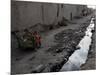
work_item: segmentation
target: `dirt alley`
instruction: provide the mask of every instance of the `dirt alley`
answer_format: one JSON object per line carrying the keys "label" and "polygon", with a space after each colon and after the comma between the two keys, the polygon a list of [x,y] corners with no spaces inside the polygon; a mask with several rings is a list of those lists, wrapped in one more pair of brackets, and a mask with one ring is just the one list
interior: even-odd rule
{"label": "dirt alley", "polygon": [[[11,66],[12,74],[17,74],[32,73],[49,72],[58,72],[64,64],[66,61],[67,63],[67,61],[70,56],[75,50],[77,45],[84,35],[85,35],[86,27],[89,25],[91,16],[93,16],[93,14],[89,15],[80,19],[75,20],[71,21],[75,23],[71,24],[69,22],[68,26],[63,26],[57,29],[52,30],[41,34],[42,38],[42,44],[41,48],[36,50],[36,51],[31,50],[23,51],[19,50],[16,46],[17,45],[16,40],[14,40],[12,39],[12,43],[14,43],[13,46],[11,53],[12,55],[12,59],[11,63],[12,67]],[[12,36],[11,34],[12,38],[13,38],[14,38],[13,34]]]}

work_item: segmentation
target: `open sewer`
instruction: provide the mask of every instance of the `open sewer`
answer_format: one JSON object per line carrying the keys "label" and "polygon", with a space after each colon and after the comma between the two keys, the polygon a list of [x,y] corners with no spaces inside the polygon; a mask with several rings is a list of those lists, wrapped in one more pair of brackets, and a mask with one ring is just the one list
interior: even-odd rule
{"label": "open sewer", "polygon": [[91,44],[92,38],[91,40],[92,34],[92,32],[90,31],[94,30],[94,20],[93,22],[94,18],[91,18],[91,20],[90,24],[87,28],[86,33],[85,31],[85,35],[82,39],[78,45],[79,48],[80,46],[80,49],[78,49],[70,56],[68,61],[64,64],[60,71],[72,71],[79,70],[81,65],[85,63],[86,61],[89,49],[89,48]]}

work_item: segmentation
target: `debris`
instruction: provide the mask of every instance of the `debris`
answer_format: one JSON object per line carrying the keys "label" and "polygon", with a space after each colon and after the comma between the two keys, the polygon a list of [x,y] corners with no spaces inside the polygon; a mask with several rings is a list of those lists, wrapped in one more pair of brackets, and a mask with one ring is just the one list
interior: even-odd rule
{"label": "debris", "polygon": [[30,72],[32,73],[38,73],[42,72],[45,68],[45,66],[41,64],[40,65],[36,67],[33,71]]}

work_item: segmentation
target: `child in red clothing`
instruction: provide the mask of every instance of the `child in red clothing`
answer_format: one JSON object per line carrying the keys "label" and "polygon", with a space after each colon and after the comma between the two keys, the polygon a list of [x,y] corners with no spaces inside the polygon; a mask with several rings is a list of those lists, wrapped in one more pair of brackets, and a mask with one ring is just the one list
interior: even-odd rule
{"label": "child in red clothing", "polygon": [[36,48],[40,48],[41,46],[41,38],[37,31],[35,31],[33,35],[34,35],[35,40]]}

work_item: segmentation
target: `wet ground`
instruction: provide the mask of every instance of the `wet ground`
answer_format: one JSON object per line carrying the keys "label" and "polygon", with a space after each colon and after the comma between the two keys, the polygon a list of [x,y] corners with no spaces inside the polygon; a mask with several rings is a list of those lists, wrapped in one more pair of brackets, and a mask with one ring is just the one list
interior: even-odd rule
{"label": "wet ground", "polygon": [[93,35],[91,39],[92,39],[92,40],[89,52],[88,51],[88,56],[86,62],[86,63],[81,66],[81,70],[92,70],[90,69],[95,70],[96,68],[96,28],[93,32]]}
{"label": "wet ground", "polygon": [[85,35],[82,39],[77,46],[78,47],[80,48],[76,50],[75,50],[73,54],[69,57],[69,59],[63,66],[60,71],[71,71],[80,70],[80,66],[84,64],[85,64],[85,63],[87,59],[88,51],[89,51],[92,40],[91,38],[92,36],[92,31],[94,31],[94,23],[93,19],[95,18],[92,18],[90,24],[87,28],[85,34]]}
{"label": "wet ground", "polygon": [[37,51],[31,50],[26,50],[26,51],[18,49],[17,47],[16,38],[15,40],[13,34],[12,36],[12,46],[11,55],[12,53],[11,57],[12,55],[11,67],[12,73],[16,74],[31,73],[49,72],[56,72],[60,71],[61,67],[67,62],[69,58],[77,48],[78,47],[76,47],[82,38],[84,37],[86,29],[88,26],[90,22],[91,17],[93,14],[90,15],[82,18],[81,19],[73,20],[74,23],[72,24],[69,23],[68,26],[64,26],[57,29],[52,30],[41,34],[42,36],[42,44],[41,48],[36,50]]}

